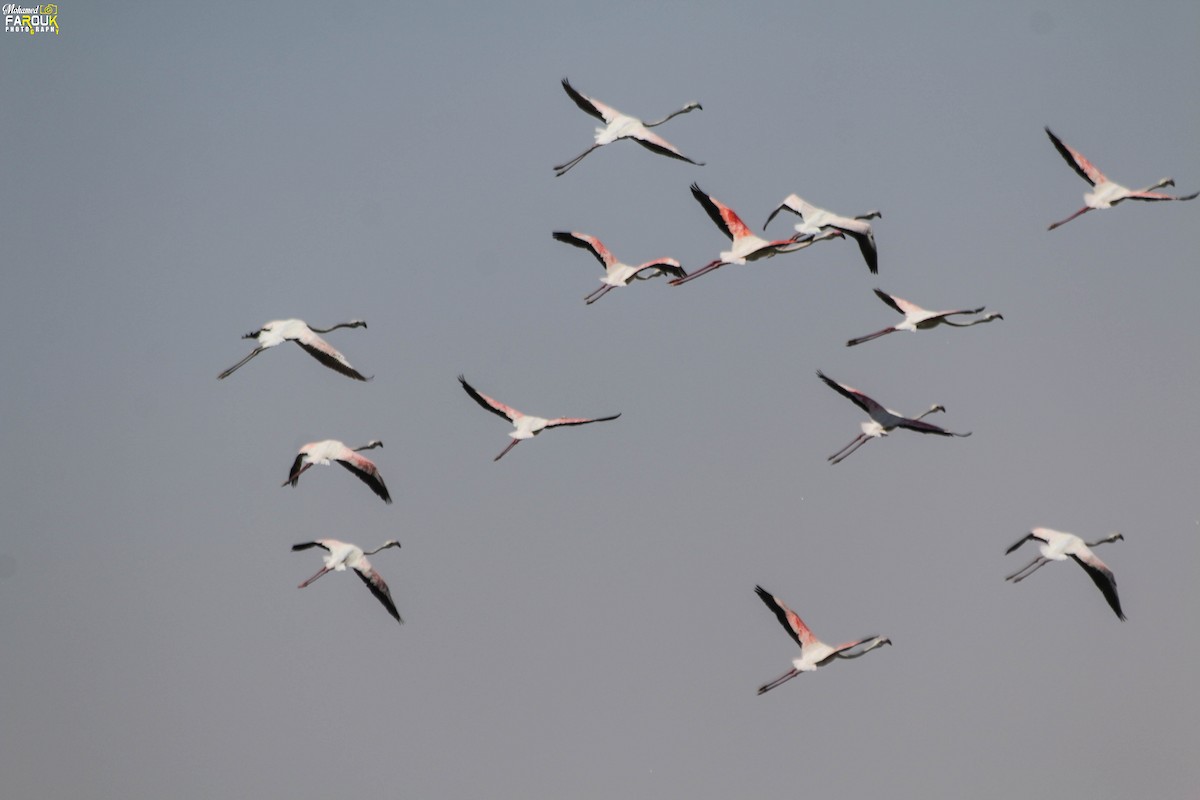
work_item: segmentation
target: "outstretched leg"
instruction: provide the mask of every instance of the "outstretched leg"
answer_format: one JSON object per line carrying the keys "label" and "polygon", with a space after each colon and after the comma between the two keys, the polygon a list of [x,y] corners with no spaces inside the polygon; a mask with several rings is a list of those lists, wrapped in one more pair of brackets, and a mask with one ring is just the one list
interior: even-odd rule
{"label": "outstretched leg", "polygon": [[571,160],[563,164],[552,167],[556,172],[556,176],[560,176],[564,174],[591,152],[600,146],[599,144],[594,144],[578,156]]}
{"label": "outstretched leg", "polygon": [[860,433],[858,436],[845,446],[833,454],[826,458],[831,461],[839,456],[856,444],[866,436]]}
{"label": "outstretched leg", "polygon": [[1020,581],[1027,577],[1050,560],[1043,556],[1040,556],[1025,567],[1006,577],[1006,580],[1011,580],[1015,583]]}
{"label": "outstretched leg", "polygon": [[596,290],[587,296],[585,298],[585,303],[590,305],[598,300],[614,288],[612,285],[603,285],[601,288]]}
{"label": "outstretched leg", "polygon": [[778,678],[762,686],[757,690],[757,694],[760,695],[778,686],[796,676],[800,673],[798,669],[793,668]]}
{"label": "outstretched leg", "polygon": [[696,271],[670,281],[668,285],[676,286],[681,285],[691,280],[714,270],[727,263],[718,259],[708,264]]}
{"label": "outstretched leg", "polygon": [[248,355],[236,364],[218,375],[217,379],[224,379],[230,375],[261,352],[267,348],[257,347]]}
{"label": "outstretched leg", "polygon": [[1051,224],[1048,228],[1048,230],[1052,230],[1062,225],[1091,210],[1091,207],[1085,206],[1078,211],[1066,218],[1058,222]]}
{"label": "outstretched leg", "polygon": [[833,456],[829,457],[830,464],[838,464],[872,438],[864,434],[860,434],[860,436],[849,446]]}
{"label": "outstretched leg", "polygon": [[332,569],[330,566],[324,567],[314,575],[300,584],[299,584],[298,588],[304,588]]}
{"label": "outstretched leg", "polygon": [[501,458],[521,441],[520,439],[513,439],[510,443],[500,454],[496,456],[493,460],[496,461],[500,460]]}
{"label": "outstretched leg", "polygon": [[896,327],[890,327],[868,335],[847,341],[846,346],[854,346],[896,331]]}

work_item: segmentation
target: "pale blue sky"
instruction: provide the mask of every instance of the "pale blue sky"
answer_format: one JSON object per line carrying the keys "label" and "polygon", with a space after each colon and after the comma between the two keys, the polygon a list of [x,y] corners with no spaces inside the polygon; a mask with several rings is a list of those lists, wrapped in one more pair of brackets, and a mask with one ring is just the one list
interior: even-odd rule
{"label": "pale blue sky", "polygon": [[[1200,5],[1114,3],[737,5],[451,2],[447,4],[59,4],[60,35],[0,39],[3,269],[0,413],[0,788],[11,798],[412,797],[712,798],[793,796],[1187,798],[1200,783],[1197,691],[1200,531],[1195,232],[1200,203],[1128,204],[1045,231],[1079,206],[1085,189],[1041,131],[1047,125],[1117,181],[1136,187],[1173,175],[1182,194],[1200,189]],[[870,276],[852,242],[832,242],[756,264],[727,267],[682,288],[646,281],[584,306],[600,275],[593,259],[550,238],[555,229],[592,233],[630,262],[668,255],[695,269],[727,245],[687,189],[694,180],[756,228],[789,192],[844,214],[878,209],[879,276]],[[1016,587],[1002,579],[1036,554],[1003,550],[1036,525],[1127,539],[1098,551],[1116,573],[1128,622],[1120,623],[1079,568],[1055,563]],[[588,146],[595,126],[560,90],[564,75],[582,92],[651,120],[696,99],[705,107],[657,129],[703,168],[663,158],[625,141],[600,149],[561,179],[550,169]],[[757,582],[781,596],[827,641],[885,633],[895,645],[754,695],[798,653],[752,590]],[[250,350],[240,335],[282,316],[324,325],[362,317],[371,327],[328,337],[374,382],[349,382],[289,345],[263,355],[224,382],[214,377]],[[816,379],[817,368],[908,414],[942,402],[938,423],[974,434],[961,440],[896,433],[831,468],[824,459],[856,435],[862,414]],[[374,557],[407,623],[398,627],[356,579],[336,574],[298,592],[320,560],[289,545],[319,537],[404,545]],[[299,445],[321,438],[386,442],[373,454],[396,502],[387,507],[341,470],[312,470],[295,490],[278,488]],[[844,341],[900,320],[870,292],[875,286],[931,308],[988,306],[1006,320],[970,329],[898,334],[848,350]],[[493,463],[510,429],[460,391],[457,374],[510,405],[543,416],[623,414],[616,422],[550,432]]]}

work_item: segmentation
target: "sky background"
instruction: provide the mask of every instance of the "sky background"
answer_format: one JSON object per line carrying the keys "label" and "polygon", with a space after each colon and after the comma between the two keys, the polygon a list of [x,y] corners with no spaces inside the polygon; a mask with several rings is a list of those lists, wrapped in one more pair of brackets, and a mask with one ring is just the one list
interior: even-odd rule
{"label": "sky background", "polygon": [[[1047,125],[1117,181],[1137,188],[1172,175],[1181,194],[1200,190],[1200,4],[1036,3],[654,4],[506,3],[60,3],[60,33],[0,39],[0,217],[4,240],[0,415],[0,792],[11,798],[413,797],[706,798],[795,796],[1189,798],[1199,783],[1200,454],[1196,236],[1200,203],[1124,204],[1045,231],[1080,206],[1086,188],[1041,131]],[[728,245],[687,189],[694,180],[758,228],[789,192],[850,216],[878,208],[879,276],[869,275],[854,243],[838,240],[748,266],[728,266],[683,287],[645,281],[584,306],[601,273],[590,255],[552,240],[556,229],[592,233],[628,262],[668,255],[695,269]],[[1002,579],[1037,555],[1003,550],[1034,526],[1126,538],[1097,552],[1115,571],[1128,621],[1120,623],[1080,568],[1054,563],[1016,587]],[[560,89],[564,75],[583,93],[650,120],[697,99],[705,106],[656,130],[704,167],[663,158],[626,141],[597,150],[561,179],[550,168],[588,147],[595,124]],[[761,582],[831,643],[881,633],[895,644],[754,695],[799,653],[752,590]],[[348,381],[289,344],[263,354],[224,382],[214,377],[252,349],[241,334],[287,316],[323,326],[362,317],[370,326],[327,337],[372,383]],[[944,403],[934,422],[974,436],[953,440],[898,432],[831,468],[824,458],[854,438],[865,415],[816,379],[818,369],[909,415]],[[321,537],[404,546],[373,557],[407,623],[399,627],[354,577],[334,574],[299,592],[321,560],[289,545]],[[279,488],[300,444],[325,438],[386,443],[372,454],[396,502],[386,506],[340,468],[310,470],[296,489]],[[988,307],[1005,321],[843,344],[901,319],[870,292],[875,286],[930,308]],[[512,429],[461,392],[459,372],[482,391],[531,414],[622,417],[607,424],[550,431],[493,463]]]}

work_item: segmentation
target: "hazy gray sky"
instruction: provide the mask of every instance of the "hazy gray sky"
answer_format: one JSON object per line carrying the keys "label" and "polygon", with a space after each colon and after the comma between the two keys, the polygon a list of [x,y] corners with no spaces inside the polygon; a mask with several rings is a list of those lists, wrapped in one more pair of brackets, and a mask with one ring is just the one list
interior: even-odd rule
{"label": "hazy gray sky", "polygon": [[[918,798],[1191,798],[1200,782],[1197,674],[1200,546],[1196,203],[1127,204],[1045,230],[1080,206],[1086,186],[1052,149],[1044,125],[1130,187],[1173,175],[1182,194],[1200,189],[1200,7],[1195,3],[805,4],[485,3],[61,4],[58,35],[6,33],[0,42],[3,269],[0,413],[0,794],[14,798],[699,798],[820,796]],[[728,245],[687,190],[693,180],[758,227],[789,192],[844,214],[878,209],[879,276],[869,275],[853,242],[829,242],[758,264],[725,267],[682,288],[646,281],[584,306],[600,275],[593,258],[550,238],[555,229],[595,234],[628,262],[669,255],[696,269]],[[1037,554],[1003,550],[1036,525],[1127,539],[1098,551],[1116,573],[1128,622],[1119,622],[1078,567],[1054,563],[1016,587],[1002,579]],[[595,124],[561,92],[562,76],[586,94],[651,120],[696,99],[705,107],[657,130],[704,167],[666,159],[625,141],[597,150],[561,179],[550,168],[588,147]],[[785,600],[827,641],[885,633],[895,646],[803,676],[760,698],[755,687],[783,672],[798,651],[752,592],[758,582]],[[239,336],[283,316],[325,325],[362,317],[371,327],[328,336],[373,382],[348,381],[289,345],[264,354],[224,382],[214,377],[251,349]],[[898,432],[831,468],[824,459],[856,435],[863,414],[816,379],[818,369],[908,414],[942,402],[938,423],[974,436],[949,440]],[[399,627],[354,577],[336,574],[297,591],[321,561],[289,545],[319,537],[404,545],[374,557],[407,623]],[[388,507],[340,469],[311,470],[296,489],[279,487],[300,444],[323,438],[386,443],[373,454],[396,502]],[[978,328],[894,335],[848,350],[843,342],[900,320],[870,292],[875,286],[931,308],[988,306],[1006,319]],[[457,374],[506,403],[542,416],[623,414],[616,422],[549,432],[493,464],[510,428],[461,392]]]}

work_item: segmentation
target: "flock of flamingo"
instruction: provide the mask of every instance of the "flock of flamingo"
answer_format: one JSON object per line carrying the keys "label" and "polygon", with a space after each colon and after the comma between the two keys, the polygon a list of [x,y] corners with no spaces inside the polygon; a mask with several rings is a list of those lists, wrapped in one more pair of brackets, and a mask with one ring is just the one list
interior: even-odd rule
{"label": "flock of flamingo", "polygon": [[[635,266],[619,261],[598,238],[581,232],[553,232],[554,239],[591,252],[605,270],[599,287],[584,298],[590,306],[614,288],[666,275],[677,287],[728,264],[742,264],[800,250],[822,240],[850,237],[856,241],[871,274],[878,274],[878,250],[870,220],[883,216],[877,210],[849,218],[818,207],[791,193],[767,218],[764,230],[781,210],[794,213],[800,220],[791,237],[769,240],[755,235],[734,211],[692,183],[692,194],[732,244],[704,266],[688,273],[674,258],[658,258]],[[703,106],[694,101],[655,122],[645,123],[576,90],[564,77],[562,87],[577,107],[605,123],[596,129],[594,144],[574,158],[554,167],[556,177],[565,174],[596,149],[624,138],[631,140],[656,153],[703,167],[650,129]],[[1092,552],[1093,546],[1125,538],[1117,532],[1090,543],[1076,535],[1038,526],[1007,549],[1007,555],[1029,540],[1039,542],[1040,557],[1005,579],[1016,584],[1049,562],[1073,559],[1086,571],[1118,618],[1124,620],[1112,570]],[[857,658],[892,641],[878,634],[830,646],[819,640],[795,612],[760,585],[754,590],[801,650],[789,671],[757,689],[760,695],[799,675],[838,660]],[[357,319],[321,330],[297,319],[274,320],[242,338],[256,339],[257,347],[217,378],[225,379],[264,350],[292,340],[325,366],[357,381],[370,381],[320,335],[341,328],[367,328],[366,322]],[[889,409],[867,395],[818,371],[818,378],[869,415],[857,437],[827,460],[836,465],[872,439],[887,436],[897,428],[947,437],[967,437],[922,420],[926,415],[946,410],[938,404],[918,416],[908,417]],[[1111,181],[1079,152],[1045,129],[1052,143],[1067,163],[1094,188],[1084,196],[1085,207],[1048,227],[1051,231],[1093,209],[1106,209],[1126,200],[1159,201],[1195,199],[1200,192],[1178,197],[1155,190],[1175,184],[1169,177],[1143,189],[1132,190]],[[354,449],[334,439],[305,444],[295,457],[283,486],[296,486],[302,474],[315,465],[341,464],[386,503],[393,502],[377,465],[361,452],[384,446],[378,440]],[[366,557],[401,544],[392,539],[372,551],[331,538],[294,544],[293,551],[322,548],[324,567],[298,586],[304,588],[329,571],[354,570],[392,617],[403,622],[386,583]],[[940,326],[967,327],[1004,318],[998,313],[983,314],[984,308],[931,311],[875,288],[878,298],[905,318],[903,322],[845,342],[852,347],[897,331],[915,332]],[[485,409],[512,423],[511,442],[493,459],[497,461],[523,440],[533,438],[546,429],[615,420],[620,416],[547,418],[525,414],[477,390],[461,375],[457,378],[466,394]],[[975,316],[960,323],[950,317]]]}

